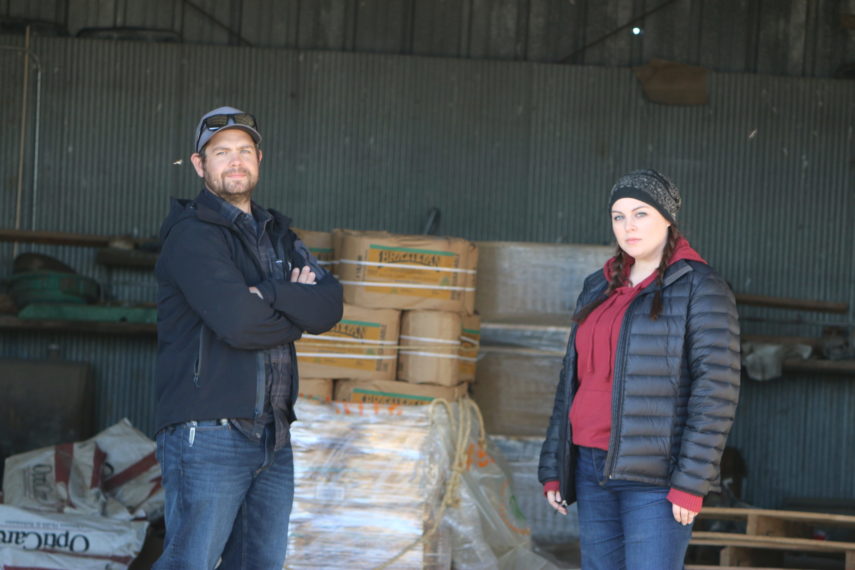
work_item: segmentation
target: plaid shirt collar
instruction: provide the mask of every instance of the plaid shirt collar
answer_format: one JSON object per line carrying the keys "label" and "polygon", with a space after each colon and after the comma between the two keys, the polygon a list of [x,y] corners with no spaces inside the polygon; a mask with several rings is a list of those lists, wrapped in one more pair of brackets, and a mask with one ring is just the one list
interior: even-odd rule
{"label": "plaid shirt collar", "polygon": [[[242,216],[246,216],[246,213],[206,188],[203,194],[203,200],[209,204],[206,204],[215,210],[228,222],[233,225],[237,225]],[[266,228],[268,222],[272,220],[272,215],[266,210],[257,205],[254,201],[251,204],[252,215],[246,217],[258,228]]]}

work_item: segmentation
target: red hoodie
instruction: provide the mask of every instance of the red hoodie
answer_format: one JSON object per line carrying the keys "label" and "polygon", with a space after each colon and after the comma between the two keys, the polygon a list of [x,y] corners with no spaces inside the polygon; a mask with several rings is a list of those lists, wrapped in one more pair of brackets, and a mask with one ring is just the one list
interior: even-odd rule
{"label": "red hoodie", "polygon": [[[573,444],[607,450],[611,432],[613,367],[622,321],[628,306],[641,291],[657,279],[658,270],[637,285],[619,287],[580,324],[576,332],[575,343],[577,354],[577,374],[579,385],[570,412]],[[668,265],[684,259],[707,263],[691,246],[685,238],[680,238]],[[694,512],[700,511],[703,498],[672,489],[668,496],[669,500]],[[606,279],[610,279],[611,267],[616,258],[610,258],[603,268]],[[627,276],[634,260],[630,257],[626,268]]]}

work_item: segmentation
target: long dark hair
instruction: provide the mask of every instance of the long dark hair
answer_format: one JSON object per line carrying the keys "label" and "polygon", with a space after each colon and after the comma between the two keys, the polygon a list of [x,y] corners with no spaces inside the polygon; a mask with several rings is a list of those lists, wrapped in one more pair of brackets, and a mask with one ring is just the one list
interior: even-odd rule
{"label": "long dark hair", "polygon": [[[625,265],[628,261],[628,255],[617,245],[615,256],[615,260],[610,267],[609,284],[603,296],[581,308],[572,318],[575,323],[580,324],[603,302],[618,288],[626,284]],[[682,235],[677,227],[673,224],[668,227],[668,234],[659,267],[656,282],[656,291],[649,316],[653,320],[659,319],[662,309],[662,289],[664,285],[664,275],[676,248],[678,242]]]}

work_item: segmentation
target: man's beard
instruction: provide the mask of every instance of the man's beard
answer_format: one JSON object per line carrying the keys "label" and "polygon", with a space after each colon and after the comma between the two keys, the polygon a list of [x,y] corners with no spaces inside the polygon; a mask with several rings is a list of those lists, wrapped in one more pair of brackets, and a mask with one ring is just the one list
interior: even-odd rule
{"label": "man's beard", "polygon": [[[223,172],[217,179],[205,173],[205,181],[207,186],[214,194],[231,203],[240,202],[250,198],[253,191],[257,183],[257,177],[254,178],[247,170],[241,169],[232,169]],[[248,176],[245,178],[234,180],[227,179],[227,175],[240,171]]]}

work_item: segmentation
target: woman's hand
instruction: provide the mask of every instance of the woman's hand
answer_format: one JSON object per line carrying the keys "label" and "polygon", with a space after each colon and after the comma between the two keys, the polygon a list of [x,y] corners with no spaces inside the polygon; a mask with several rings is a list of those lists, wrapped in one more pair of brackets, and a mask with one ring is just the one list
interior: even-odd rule
{"label": "woman's hand", "polygon": [[689,510],[685,508],[679,506],[675,504],[672,504],[672,509],[673,515],[676,521],[684,526],[692,523],[698,513]]}
{"label": "woman's hand", "polygon": [[563,502],[559,491],[549,490],[551,491],[547,491],[546,496],[550,506],[563,515],[567,515],[567,509]]}

